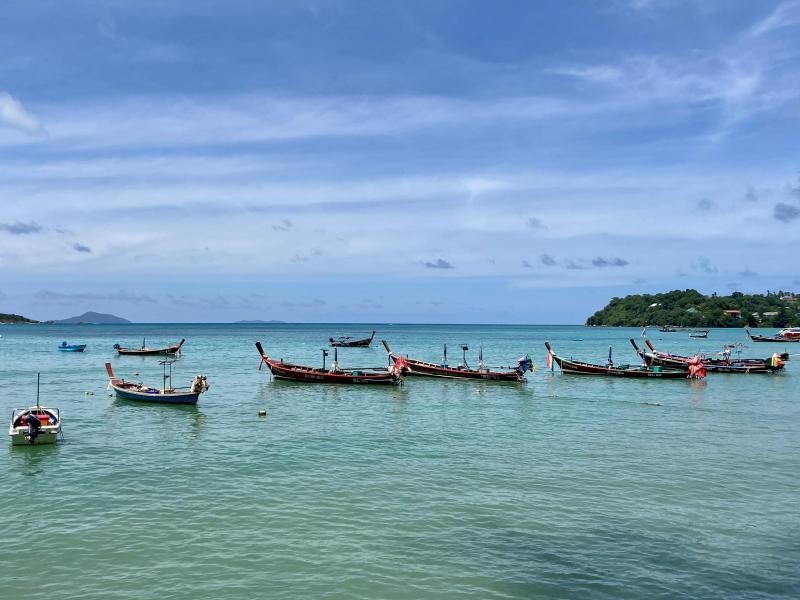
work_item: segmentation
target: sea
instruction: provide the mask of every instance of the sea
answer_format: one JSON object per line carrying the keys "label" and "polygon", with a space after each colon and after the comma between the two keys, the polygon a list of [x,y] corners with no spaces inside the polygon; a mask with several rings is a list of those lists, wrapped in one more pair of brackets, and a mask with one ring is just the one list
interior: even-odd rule
{"label": "sea", "polygon": [[[772,375],[711,375],[705,380],[631,380],[563,375],[546,367],[545,339],[559,355],[605,364],[611,347],[614,363],[638,363],[628,338],[642,342],[641,329],[567,326],[356,324],[173,324],[79,325],[0,325],[0,407],[8,420],[14,408],[35,404],[40,373],[40,404],[61,409],[64,439],[54,446],[0,448],[0,599],[241,599],[264,598],[388,599],[737,599],[800,598],[800,356],[793,356],[783,373]],[[446,343],[450,362],[476,364],[481,346],[488,366],[507,366],[529,353],[538,367],[523,384],[407,378],[403,387],[339,386],[273,381],[253,345],[259,339],[270,356],[320,367],[329,336],[365,337],[377,330],[371,348],[338,350],[341,367],[386,367],[388,357],[379,340],[386,339],[396,353],[439,363]],[[116,356],[113,345],[140,347],[143,337],[151,348],[187,341],[173,369],[174,385],[187,385],[196,374],[205,374],[211,386],[196,406],[147,405],[113,398],[103,363],[110,362],[117,374],[160,387],[163,372],[158,357]],[[646,332],[658,349],[684,354],[721,351],[726,343],[746,357],[800,351],[798,344],[753,344],[742,329],[712,329],[705,340],[651,329]],[[60,342],[88,344],[85,353],[58,352]]]}

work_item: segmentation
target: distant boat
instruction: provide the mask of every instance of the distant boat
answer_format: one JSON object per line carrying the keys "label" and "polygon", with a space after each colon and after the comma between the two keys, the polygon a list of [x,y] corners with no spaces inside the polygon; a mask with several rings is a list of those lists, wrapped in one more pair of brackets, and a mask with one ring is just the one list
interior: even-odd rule
{"label": "distant boat", "polygon": [[113,346],[117,351],[119,355],[136,355],[140,356],[163,355],[171,355],[180,354],[181,348],[185,341],[185,338],[181,340],[178,344],[164,348],[151,349],[146,347],[146,341],[143,337],[142,345],[139,349],[121,347],[118,343]]}
{"label": "distant boat", "polygon": [[595,375],[628,378],[686,379],[691,376],[701,378],[705,377],[705,369],[700,365],[696,372],[691,375],[681,368],[665,368],[658,366],[614,365],[610,362],[611,351],[609,347],[609,362],[605,365],[595,364],[559,357],[553,351],[550,343],[546,341],[545,346],[553,362],[558,365],[563,374]]}
{"label": "distant boat", "polygon": [[344,370],[339,368],[338,361],[338,350],[334,348],[334,361],[329,370],[325,368],[325,359],[328,351],[323,349],[323,368],[317,368],[292,364],[270,358],[264,351],[260,341],[256,341],[255,345],[261,357],[259,368],[265,363],[275,379],[290,380],[311,383],[346,384],[371,384],[398,385],[402,383],[402,375],[407,366],[401,360],[387,370],[367,369],[358,369]]}
{"label": "distant boat", "polygon": [[[442,364],[436,364],[394,354],[391,350],[386,340],[381,341],[393,363],[402,360],[407,363],[409,376],[424,376],[455,379],[471,379],[518,382],[524,381],[524,374],[529,370],[533,370],[531,358],[527,356],[519,359],[515,368],[502,371],[493,371],[484,366],[482,347],[479,356],[479,364],[478,369],[471,369],[466,363],[466,355],[462,365],[447,365],[447,348],[445,344]],[[465,354],[468,349],[466,345],[461,345]]]}
{"label": "distant boat", "polygon": [[65,341],[61,341],[63,342],[58,347],[59,351],[68,352],[82,352],[86,349],[86,344],[69,344]]}
{"label": "distant boat", "polygon": [[56,443],[61,432],[61,421],[59,408],[43,407],[39,405],[39,377],[37,373],[37,399],[36,406],[25,408],[19,408],[12,411],[9,433],[12,445],[29,445],[52,444]]}
{"label": "distant boat", "polygon": [[329,342],[332,347],[366,347],[370,346],[376,332],[374,330],[370,337],[356,340],[354,340],[349,336],[341,336],[337,338],[329,337]]}
{"label": "distant boat", "polygon": [[763,336],[751,334],[746,328],[746,332],[753,342],[771,342],[775,343],[790,342],[800,342],[800,328],[790,328],[779,331],[775,336]]}
{"label": "distant boat", "polygon": [[677,332],[678,330],[677,328],[672,326],[665,325],[659,328],[660,333],[661,332]]}
{"label": "distant boat", "polygon": [[160,362],[164,367],[163,380],[163,386],[159,388],[150,387],[138,382],[126,381],[115,376],[110,363],[105,363],[110,386],[115,392],[118,399],[131,400],[153,403],[186,404],[193,405],[197,403],[200,395],[210,388],[206,377],[202,375],[197,375],[189,386],[184,388],[172,388],[172,365],[176,360],[165,360]]}
{"label": "distant boat", "polygon": [[696,331],[691,331],[689,335],[690,338],[707,338],[709,331],[707,330],[698,330]]}

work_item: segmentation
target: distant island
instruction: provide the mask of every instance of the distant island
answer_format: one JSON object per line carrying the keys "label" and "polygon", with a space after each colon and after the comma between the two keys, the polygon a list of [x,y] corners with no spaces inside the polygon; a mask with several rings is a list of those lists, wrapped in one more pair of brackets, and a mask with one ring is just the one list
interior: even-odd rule
{"label": "distant island", "polygon": [[128,320],[114,315],[94,312],[89,311],[79,316],[72,317],[67,319],[53,321],[56,323],[63,324],[126,324],[132,322]]}
{"label": "distant island", "polygon": [[241,320],[234,322],[237,324],[279,324],[286,323],[285,321],[277,320]]}
{"label": "distant island", "polygon": [[38,323],[38,321],[30,319],[20,315],[14,314],[10,314],[0,313],[0,324],[15,324],[34,323]]}
{"label": "distant island", "polygon": [[630,295],[623,298],[615,297],[603,308],[587,319],[586,326],[637,326],[664,325],[688,327],[758,327],[781,328],[800,324],[800,295],[782,291],[748,295],[735,291],[730,296],[704,295],[693,289],[688,289],[656,294]]}

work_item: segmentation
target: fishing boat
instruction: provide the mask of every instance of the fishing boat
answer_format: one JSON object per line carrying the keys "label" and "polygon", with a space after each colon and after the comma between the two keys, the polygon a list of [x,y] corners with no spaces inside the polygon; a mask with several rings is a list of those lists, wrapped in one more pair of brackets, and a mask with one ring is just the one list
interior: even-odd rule
{"label": "fishing boat", "polygon": [[56,443],[61,432],[61,421],[59,409],[50,407],[41,407],[39,401],[39,374],[37,374],[37,398],[36,405],[32,407],[14,409],[12,412],[9,430],[12,445],[29,445],[52,444]]}
{"label": "fishing boat", "polygon": [[771,336],[752,335],[748,329],[746,329],[746,333],[753,342],[771,342],[775,343],[788,342],[800,342],[800,335],[795,334],[800,332],[800,328],[791,328],[787,329],[784,329],[778,332],[778,334]]}
{"label": "fishing boat", "polygon": [[144,337],[141,348],[130,348],[122,347],[118,344],[114,344],[114,349],[121,355],[153,356],[154,355],[175,355],[180,354],[182,346],[185,342],[185,338],[181,340],[178,344],[168,347],[155,349],[146,347],[146,341]]}
{"label": "fishing boat", "polygon": [[402,376],[408,366],[402,361],[397,362],[386,370],[380,370],[372,368],[344,370],[339,367],[338,360],[338,349],[334,347],[334,360],[330,369],[325,369],[325,359],[328,355],[328,351],[323,348],[323,368],[317,368],[287,363],[282,360],[270,358],[264,351],[260,341],[255,344],[261,358],[259,370],[265,363],[275,379],[317,383],[344,384],[371,384],[398,385],[402,383]]}
{"label": "fishing boat", "polygon": [[195,405],[198,401],[200,395],[208,390],[210,386],[205,375],[197,375],[188,387],[182,388],[172,388],[172,366],[175,360],[165,360],[158,363],[164,366],[163,379],[163,386],[159,388],[151,387],[139,382],[128,381],[115,376],[111,364],[106,361],[105,365],[109,380],[109,387],[115,391],[116,397],[120,399],[156,403],[182,404]]}
{"label": "fishing boat", "polygon": [[86,344],[69,344],[65,341],[61,341],[63,342],[58,346],[59,351],[66,352],[82,352],[86,349]]}
{"label": "fishing boat", "polygon": [[349,336],[341,336],[337,338],[330,337],[329,342],[332,347],[368,347],[370,346],[376,332],[374,330],[370,337],[361,339],[354,340]]}
{"label": "fishing boat", "polygon": [[482,346],[479,353],[479,362],[477,370],[470,368],[466,359],[467,344],[461,346],[464,353],[463,363],[459,365],[449,365],[447,357],[447,344],[444,345],[443,361],[440,365],[394,354],[385,339],[381,341],[392,361],[397,365],[397,361],[403,360],[408,366],[408,374],[412,376],[424,376],[457,379],[472,379],[519,382],[524,381],[524,374],[529,370],[534,370],[530,356],[526,355],[518,360],[516,366],[502,371],[493,371],[484,364]]}
{"label": "fishing boat", "polygon": [[780,355],[776,354],[767,359],[757,358],[732,358],[731,353],[731,347],[727,345],[720,354],[715,356],[702,355],[698,357],[689,357],[657,351],[649,340],[644,340],[649,350],[640,349],[634,339],[629,339],[636,352],[648,366],[658,366],[681,369],[688,372],[690,363],[698,358],[708,372],[729,373],[770,373],[784,369],[784,361]]}
{"label": "fishing boat", "polygon": [[705,377],[705,371],[698,359],[694,366],[693,372],[688,373],[684,369],[668,368],[657,366],[627,365],[629,364],[614,365],[611,359],[611,348],[609,348],[609,359],[606,365],[596,364],[564,358],[556,355],[553,351],[550,343],[546,341],[545,346],[548,351],[548,362],[556,363],[564,374],[597,375],[628,378],[685,379],[691,377],[699,379]]}

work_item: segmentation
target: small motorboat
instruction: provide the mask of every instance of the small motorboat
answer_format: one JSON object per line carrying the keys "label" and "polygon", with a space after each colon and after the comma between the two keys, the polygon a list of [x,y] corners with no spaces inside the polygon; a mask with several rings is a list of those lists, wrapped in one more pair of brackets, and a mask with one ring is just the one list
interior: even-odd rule
{"label": "small motorboat", "polygon": [[30,445],[55,444],[61,432],[61,421],[59,408],[43,407],[39,405],[39,377],[37,373],[37,406],[13,409],[9,429],[12,445]]}
{"label": "small motorboat", "polygon": [[173,388],[171,384],[172,378],[172,365],[176,360],[164,360],[159,363],[164,366],[163,384],[161,388],[150,387],[140,382],[129,381],[116,377],[110,363],[105,363],[106,368],[109,379],[109,387],[115,391],[116,397],[120,399],[156,403],[183,404],[195,405],[198,401],[200,394],[208,390],[210,386],[205,375],[197,375],[189,386],[184,388]]}
{"label": "small motorboat", "polygon": [[702,339],[709,337],[708,336],[709,331],[707,330],[694,330],[689,333],[689,337],[691,338]]}
{"label": "small motorboat", "polygon": [[86,349],[86,344],[69,344],[65,341],[61,341],[63,342],[58,346],[59,351],[66,352],[82,352]]}
{"label": "small motorboat", "polygon": [[114,344],[114,349],[121,355],[153,356],[156,355],[162,356],[167,355],[175,355],[180,354],[182,346],[185,342],[185,338],[175,345],[163,348],[146,348],[146,340],[144,337],[141,348],[130,348],[122,347],[118,344]]}
{"label": "small motorboat", "polygon": [[329,337],[329,342],[332,347],[368,347],[370,346],[376,332],[374,330],[369,338],[357,339],[353,339],[349,336],[341,336],[337,338]]}

